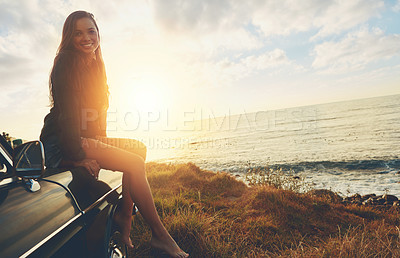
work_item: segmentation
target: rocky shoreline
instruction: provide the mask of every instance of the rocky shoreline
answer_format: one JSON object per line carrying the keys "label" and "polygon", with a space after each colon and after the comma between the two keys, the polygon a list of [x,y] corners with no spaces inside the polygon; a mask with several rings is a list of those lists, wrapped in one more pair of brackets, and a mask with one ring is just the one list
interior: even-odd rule
{"label": "rocky shoreline", "polygon": [[347,204],[365,205],[368,206],[381,206],[385,207],[390,206],[400,206],[400,202],[398,198],[396,196],[387,194],[382,195],[370,194],[361,196],[360,194],[355,194],[352,196],[343,198],[342,203]]}
{"label": "rocky shoreline", "polygon": [[382,208],[395,207],[400,206],[400,202],[399,198],[393,195],[386,194],[382,195],[370,194],[365,195],[355,194],[351,196],[347,197],[343,197],[329,190],[323,189],[316,189],[309,192],[311,195],[325,198],[335,203],[350,204],[360,205],[367,206],[373,206],[378,208]]}

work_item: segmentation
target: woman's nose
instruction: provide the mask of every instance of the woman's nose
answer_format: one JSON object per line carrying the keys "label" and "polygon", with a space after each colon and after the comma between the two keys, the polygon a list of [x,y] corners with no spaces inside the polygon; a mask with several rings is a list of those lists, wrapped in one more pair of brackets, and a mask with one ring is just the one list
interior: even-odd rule
{"label": "woman's nose", "polygon": [[84,40],[90,40],[89,34],[85,33],[84,36]]}

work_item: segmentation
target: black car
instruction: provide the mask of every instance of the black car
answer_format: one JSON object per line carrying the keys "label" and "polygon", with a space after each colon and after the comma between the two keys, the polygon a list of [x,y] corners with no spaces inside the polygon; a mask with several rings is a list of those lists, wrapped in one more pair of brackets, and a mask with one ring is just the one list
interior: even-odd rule
{"label": "black car", "polygon": [[59,169],[45,169],[43,145],[40,141],[27,142],[14,148],[0,135],[0,257],[106,257],[126,257],[126,247],[119,240],[119,233],[113,224],[112,218],[120,200],[122,188],[122,173],[105,170],[100,171],[98,181],[94,178],[82,167]]}

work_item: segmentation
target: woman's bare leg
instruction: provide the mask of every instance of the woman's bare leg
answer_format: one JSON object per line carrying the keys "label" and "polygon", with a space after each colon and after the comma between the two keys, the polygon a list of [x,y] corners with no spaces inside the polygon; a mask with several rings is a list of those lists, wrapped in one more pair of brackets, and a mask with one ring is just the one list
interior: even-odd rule
{"label": "woman's bare leg", "polygon": [[[121,232],[123,240],[129,247],[133,248],[132,242],[130,238],[130,232],[132,221],[133,202],[130,196],[129,181],[129,174],[125,173],[122,179],[122,199],[121,204],[118,208],[114,216],[114,220],[118,226]],[[104,143],[127,151],[139,155],[145,162],[146,156],[146,146],[142,142],[132,139],[120,138],[100,137],[95,138]]]}
{"label": "woman's bare leg", "polygon": [[93,159],[97,161],[101,167],[106,169],[120,171],[124,173],[123,187],[128,191],[131,198],[136,204],[141,214],[150,227],[153,234],[151,243],[154,247],[159,248],[165,251],[170,255],[174,257],[187,257],[188,255],[182,251],[166,230],[159,217],[156,210],[150,188],[145,173],[145,164],[143,158],[130,152],[108,145],[96,140],[90,139],[84,139],[82,145],[88,159]]}
{"label": "woman's bare leg", "polygon": [[118,226],[120,231],[121,231],[122,236],[122,240],[131,248],[133,248],[132,242],[130,238],[130,232],[132,221],[133,202],[130,196],[129,183],[128,175],[126,173],[123,175],[122,182],[122,197],[121,206],[118,206],[118,208],[114,216],[114,220]]}

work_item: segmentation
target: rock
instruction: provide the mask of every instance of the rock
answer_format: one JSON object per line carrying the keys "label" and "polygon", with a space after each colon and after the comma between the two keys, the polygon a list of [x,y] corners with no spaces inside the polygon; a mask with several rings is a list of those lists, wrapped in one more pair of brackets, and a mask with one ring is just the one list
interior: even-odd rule
{"label": "rock", "polygon": [[329,201],[333,203],[339,203],[343,201],[343,198],[336,193],[335,193],[332,191],[324,189],[315,189],[308,192],[306,193],[313,196],[322,198]]}
{"label": "rock", "polygon": [[356,200],[361,200],[362,199],[361,195],[357,193],[358,194],[354,194],[353,196],[349,197]]}
{"label": "rock", "polygon": [[400,199],[393,195],[387,195],[389,194],[381,195],[372,194],[364,195],[362,196],[358,194],[351,195],[353,196],[342,198],[344,199],[340,202],[343,204],[352,204],[368,206],[373,206],[379,209],[384,208],[388,208],[394,206],[400,206]]}
{"label": "rock", "polygon": [[392,195],[384,194],[382,198],[386,200],[387,201],[391,202],[398,201],[398,198],[396,196]]}
{"label": "rock", "polygon": [[376,199],[378,205],[382,205],[386,202],[384,198],[380,197],[381,198]]}
{"label": "rock", "polygon": [[368,200],[370,198],[376,197],[376,194],[370,194],[362,196],[363,201],[364,200]]}
{"label": "rock", "polygon": [[370,197],[362,203],[364,204],[362,205],[372,205],[374,201],[375,200],[371,197]]}
{"label": "rock", "polygon": [[393,202],[389,201],[385,201],[384,204],[386,206],[393,206]]}

